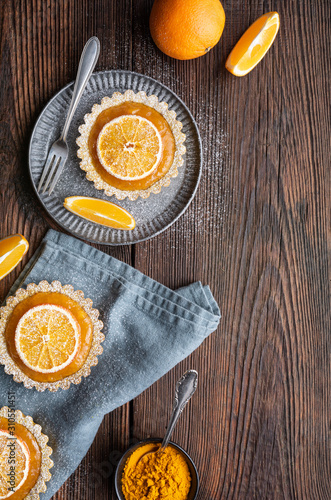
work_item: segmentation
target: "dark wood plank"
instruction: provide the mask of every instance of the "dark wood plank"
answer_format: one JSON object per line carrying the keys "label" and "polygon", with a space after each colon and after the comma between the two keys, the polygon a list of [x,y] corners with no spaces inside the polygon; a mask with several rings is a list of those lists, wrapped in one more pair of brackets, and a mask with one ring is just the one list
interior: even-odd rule
{"label": "dark wood plank", "polygon": [[[87,38],[95,33],[101,40],[102,52],[96,69],[125,68],[147,74],[167,85],[186,102],[198,122],[204,145],[204,173],[196,198],[182,218],[174,226],[154,240],[137,245],[133,253],[128,247],[103,250],[129,263],[173,289],[197,280],[210,285],[224,315],[219,329],[196,352],[131,403],[106,416],[93,445],[78,469],[53,498],[59,500],[116,498],[112,484],[112,474],[118,454],[134,439],[163,435],[170,413],[175,381],[189,366],[199,370],[200,388],[183,415],[173,438],[193,456],[201,475],[200,500],[250,498],[330,498],[331,437],[329,416],[331,373],[329,262],[330,178],[330,56],[330,6],[328,1],[245,1],[224,2],[226,25],[220,44],[202,58],[187,62],[175,61],[160,53],[149,36],[148,17],[152,1],[114,2],[102,0],[77,2],[7,1],[0,2],[1,29],[0,172],[0,238],[17,231],[27,235],[31,246],[23,264],[0,283],[0,297],[4,297],[17,274],[37,247],[48,226],[55,227],[35,200],[28,178],[26,161],[28,142],[34,122],[49,98],[75,75],[81,50]],[[238,80],[224,70],[225,59],[235,42],[252,21],[267,10],[277,10],[281,17],[281,30],[273,47],[262,63],[248,76]]]}

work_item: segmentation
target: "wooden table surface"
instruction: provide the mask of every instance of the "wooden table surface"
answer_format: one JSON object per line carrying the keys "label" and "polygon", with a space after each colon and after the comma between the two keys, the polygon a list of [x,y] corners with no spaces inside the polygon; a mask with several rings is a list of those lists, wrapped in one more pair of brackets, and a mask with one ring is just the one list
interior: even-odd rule
{"label": "wooden table surface", "polygon": [[[201,479],[199,500],[268,498],[331,499],[331,377],[330,292],[328,251],[330,222],[330,0],[230,0],[223,1],[227,20],[221,41],[207,56],[189,61],[178,61],[165,56],[154,46],[147,27],[152,0],[1,0],[0,5],[1,28],[0,171],[1,238],[16,232],[24,234],[31,244],[23,263],[0,283],[0,295],[3,300],[16,276],[37,248],[48,227],[57,228],[39,204],[29,183],[27,157],[29,138],[39,112],[60,88],[74,79],[82,47],[89,36],[98,35],[102,49],[96,70],[126,69],[149,75],[171,88],[188,105],[199,126],[203,142],[204,162],[202,179],[196,197],[185,214],[169,229],[155,239],[129,247],[98,247],[173,289],[197,280],[210,285],[223,313],[220,327],[191,356],[130,403],[107,415],[85,459],[52,500],[114,500],[113,473],[120,453],[138,439],[163,435],[169,417],[175,381],[189,366],[198,370],[201,378],[198,391],[184,413],[173,437],[195,460]],[[244,30],[264,12],[278,10],[282,24],[275,43],[261,64],[247,76],[239,79],[229,74],[224,66],[227,55]]]}

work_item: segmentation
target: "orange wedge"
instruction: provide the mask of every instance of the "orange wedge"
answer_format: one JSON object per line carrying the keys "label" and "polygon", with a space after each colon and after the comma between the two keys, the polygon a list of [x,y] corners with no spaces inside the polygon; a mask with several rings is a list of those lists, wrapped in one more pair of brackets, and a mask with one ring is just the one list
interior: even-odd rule
{"label": "orange wedge", "polygon": [[0,240],[0,280],[12,271],[18,264],[26,253],[29,247],[28,241],[20,234],[15,234]]}
{"label": "orange wedge", "polygon": [[18,354],[25,365],[35,371],[43,373],[53,373],[63,369],[71,363],[77,353],[80,341],[80,328],[78,322],[69,310],[61,306],[53,304],[41,304],[30,309],[22,316],[17,325],[15,332],[15,344]]}
{"label": "orange wedge", "polygon": [[225,65],[229,72],[236,76],[243,76],[250,72],[263,58],[273,43],[279,29],[279,16],[277,12],[270,12],[263,15],[254,22],[241,37],[229,55]]}
{"label": "orange wedge", "polygon": [[117,229],[128,230],[133,230],[135,227],[135,220],[131,214],[121,207],[105,200],[80,196],[73,196],[65,199],[64,206],[66,209],[79,216],[93,222]]}
{"label": "orange wedge", "polygon": [[27,478],[30,467],[30,453],[24,442],[17,436],[12,436],[8,431],[0,430],[0,500],[6,499],[12,495],[14,492],[8,489],[9,483],[8,484],[9,479],[15,483],[14,490],[15,491],[19,490]]}
{"label": "orange wedge", "polygon": [[153,123],[147,119],[136,115],[122,115],[112,120],[104,126],[99,135],[97,141],[97,151],[100,162],[105,169],[111,174],[119,179],[132,181],[141,179],[151,174],[157,166],[161,158],[162,150],[162,140],[159,132]]}

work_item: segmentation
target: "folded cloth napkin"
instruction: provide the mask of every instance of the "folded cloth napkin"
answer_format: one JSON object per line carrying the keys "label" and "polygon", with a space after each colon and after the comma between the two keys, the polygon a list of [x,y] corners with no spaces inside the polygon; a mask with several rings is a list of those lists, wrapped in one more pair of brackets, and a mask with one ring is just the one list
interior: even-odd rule
{"label": "folded cloth napkin", "polygon": [[104,324],[103,332],[106,338],[102,344],[104,352],[99,357],[98,365],[91,368],[91,374],[78,385],[71,385],[67,391],[60,389],[54,393],[47,391],[41,393],[34,389],[27,389],[20,383],[16,383],[0,366],[0,407],[7,404],[7,392],[15,393],[16,407],[39,423],[50,438],[49,444],[53,449],[53,458],[52,478],[48,484],[47,492],[41,495],[42,500],[49,500],[68,477],[77,467],[89,449],[104,415],[137,396],[198,347],[207,336],[217,328],[220,318],[220,312],[208,286],[203,286],[198,282],[180,289],[175,292],[151,279],[128,265],[70,236],[49,230],[39,248],[10,290],[9,295],[13,295],[18,288],[32,282],[59,280],[63,284],[71,284],[93,300],[93,306],[100,311],[100,318]]}

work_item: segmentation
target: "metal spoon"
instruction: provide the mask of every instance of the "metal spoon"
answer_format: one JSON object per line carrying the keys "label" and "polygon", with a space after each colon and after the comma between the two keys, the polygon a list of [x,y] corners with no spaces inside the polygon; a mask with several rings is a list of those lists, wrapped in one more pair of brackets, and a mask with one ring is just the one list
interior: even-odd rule
{"label": "metal spoon", "polygon": [[180,415],[189,400],[194,393],[197,387],[198,379],[198,375],[197,371],[193,370],[187,370],[184,374],[176,383],[174,404],[170,420],[167,429],[166,433],[162,442],[161,446],[147,452],[139,459],[137,463],[139,463],[146,455],[157,452],[158,455],[163,452],[167,446],[169,442],[172,433]]}

